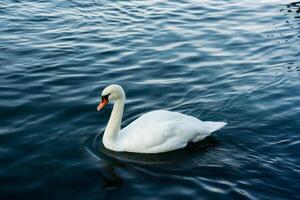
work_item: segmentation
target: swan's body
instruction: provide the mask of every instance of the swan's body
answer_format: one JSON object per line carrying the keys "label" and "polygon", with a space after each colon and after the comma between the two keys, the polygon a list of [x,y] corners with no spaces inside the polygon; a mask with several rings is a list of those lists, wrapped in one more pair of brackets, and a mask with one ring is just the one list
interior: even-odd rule
{"label": "swan's body", "polygon": [[103,143],[105,147],[111,150],[116,151],[142,153],[159,153],[171,151],[185,147],[190,142],[197,142],[208,136],[213,132],[225,126],[226,122],[204,122],[194,117],[175,112],[160,110],[149,112],[141,116],[123,129],[121,131],[120,128],[124,106],[125,98],[125,94],[122,88],[117,85],[111,85],[104,89],[102,93],[102,101],[98,107],[98,111],[107,104],[110,99],[115,101],[112,113],[104,133],[103,139]]}

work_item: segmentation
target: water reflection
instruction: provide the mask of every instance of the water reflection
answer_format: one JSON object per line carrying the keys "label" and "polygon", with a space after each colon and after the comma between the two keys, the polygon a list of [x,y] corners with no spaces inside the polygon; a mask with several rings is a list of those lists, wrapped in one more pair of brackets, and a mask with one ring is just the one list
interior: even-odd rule
{"label": "water reflection", "polygon": [[115,168],[121,165],[121,163],[114,159],[109,157],[104,154],[100,157],[97,152],[93,149],[95,144],[96,144],[94,139],[93,141],[93,138],[89,138],[86,145],[85,144],[85,148],[88,153],[99,161],[99,165],[100,169],[99,171],[102,178],[104,182],[103,185],[103,189],[107,191],[112,191],[117,189],[123,184],[123,180],[118,175],[115,171]]}
{"label": "water reflection", "polygon": [[[282,12],[286,13],[288,15],[294,15],[291,17],[296,18],[300,18],[299,13],[300,15],[300,2],[293,2],[288,4],[287,3],[286,8],[282,8],[281,11]],[[297,24],[299,25],[300,23],[298,22]],[[289,22],[288,20],[287,22]]]}
{"label": "water reflection", "polygon": [[106,191],[112,191],[116,190],[122,186],[124,181],[123,180],[122,175],[117,172],[119,168],[127,170],[130,168],[134,170],[138,173],[143,173],[144,175],[148,175],[152,177],[163,177],[165,176],[170,177],[175,176],[176,178],[193,176],[189,171],[195,168],[200,168],[208,166],[215,168],[219,167],[214,161],[210,162],[210,157],[215,156],[208,153],[213,149],[217,148],[219,144],[218,140],[211,136],[195,144],[189,144],[186,148],[166,153],[156,154],[140,154],[110,151],[103,146],[102,139],[102,133],[97,136],[93,136],[88,139],[85,145],[85,148],[90,155],[99,160],[101,178],[103,178],[103,189]]}
{"label": "water reflection", "polygon": [[104,180],[103,189],[107,191],[112,191],[118,189],[123,183],[123,181],[118,175],[115,171],[115,166],[117,166],[117,163],[114,163],[113,161],[102,159],[100,162],[101,168],[100,172],[103,179]]}
{"label": "water reflection", "polygon": [[[293,12],[297,14],[299,14],[300,12],[300,2],[293,2],[289,4],[287,4],[288,12]],[[300,16],[295,16],[295,18],[300,18]]]}
{"label": "water reflection", "polygon": [[[300,3],[298,0],[297,2],[293,2],[285,5],[280,11],[284,13],[287,17],[288,15],[288,20],[286,20],[287,28],[281,31],[281,35],[284,36],[286,35],[288,37],[281,37],[284,38],[288,42],[289,46],[284,48],[291,48],[298,49],[297,44],[298,44],[298,40],[300,37],[299,25],[300,25],[299,19],[300,17]],[[288,62],[286,65],[286,68],[288,72],[300,74],[300,67],[298,61],[299,60],[296,60],[292,62]],[[298,50],[295,50],[295,57],[299,57],[299,55],[300,55]]]}
{"label": "water reflection", "polygon": [[[215,148],[219,145],[219,141],[218,141],[212,136],[208,137],[204,140],[194,144],[190,144],[185,148],[165,153],[153,154],[141,154],[122,152],[115,152],[105,148],[102,142],[102,133],[96,137],[89,138],[85,146],[88,152],[95,157],[100,160],[104,160],[112,164],[117,163],[119,164],[122,163],[130,164],[136,166],[151,167],[151,168],[155,167],[160,168],[162,167],[171,171],[175,171],[179,169],[186,169],[186,163],[196,158],[195,156],[201,157],[205,156],[207,152],[211,149]],[[187,165],[192,168],[196,166]]]}

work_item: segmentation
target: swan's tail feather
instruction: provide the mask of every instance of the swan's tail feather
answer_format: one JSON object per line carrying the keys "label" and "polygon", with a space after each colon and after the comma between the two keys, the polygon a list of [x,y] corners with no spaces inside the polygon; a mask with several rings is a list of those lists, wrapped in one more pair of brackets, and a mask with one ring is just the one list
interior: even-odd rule
{"label": "swan's tail feather", "polygon": [[204,125],[207,125],[208,129],[209,127],[210,133],[211,133],[216,131],[222,128],[228,124],[225,122],[216,122],[208,121],[204,123],[206,124]]}

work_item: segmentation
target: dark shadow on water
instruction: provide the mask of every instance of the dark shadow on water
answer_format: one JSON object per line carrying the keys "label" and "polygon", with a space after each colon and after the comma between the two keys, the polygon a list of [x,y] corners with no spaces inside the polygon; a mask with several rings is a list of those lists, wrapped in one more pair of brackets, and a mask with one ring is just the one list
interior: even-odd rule
{"label": "dark shadow on water", "polygon": [[293,14],[294,16],[294,18],[300,18],[299,13],[300,15],[300,1],[295,1],[297,2],[292,2],[286,5],[286,9],[282,9],[281,11],[289,14]]}
{"label": "dark shadow on water", "polygon": [[112,191],[118,189],[123,183],[123,179],[117,175],[117,174],[115,171],[115,167],[118,164],[108,160],[102,160],[101,163],[101,168],[100,172],[103,179],[104,180],[103,189],[107,191]]}
{"label": "dark shadow on water", "polygon": [[[298,14],[300,13],[300,1],[296,2],[293,2],[287,5],[288,10],[289,8],[288,12],[293,12],[293,11]],[[295,16],[295,18],[300,18],[300,16]],[[294,10],[291,10],[292,9]]]}
{"label": "dark shadow on water", "polygon": [[211,136],[197,143],[191,143],[185,148],[165,153],[151,154],[130,153],[126,152],[115,152],[105,148],[102,142],[102,134],[99,134],[97,137],[89,138],[85,146],[88,152],[91,153],[96,157],[100,159],[106,159],[113,160],[129,164],[141,165],[148,166],[173,165],[177,165],[181,162],[187,159],[196,155],[202,155],[206,153],[209,149],[214,148],[218,146],[218,142],[215,138]]}
{"label": "dark shadow on water", "polygon": [[122,180],[114,171],[116,167],[127,168],[133,168],[144,173],[154,175],[174,175],[179,176],[181,175],[188,176],[188,171],[194,168],[206,166],[205,162],[202,163],[198,161],[207,159],[206,155],[211,150],[217,147],[219,143],[212,135],[204,140],[194,144],[190,144],[185,148],[171,152],[155,154],[141,154],[135,153],[115,152],[107,149],[103,146],[102,139],[102,133],[97,136],[90,137],[85,144],[85,148],[91,156],[99,160],[101,168],[101,172],[104,182],[104,190],[114,190],[123,184]]}

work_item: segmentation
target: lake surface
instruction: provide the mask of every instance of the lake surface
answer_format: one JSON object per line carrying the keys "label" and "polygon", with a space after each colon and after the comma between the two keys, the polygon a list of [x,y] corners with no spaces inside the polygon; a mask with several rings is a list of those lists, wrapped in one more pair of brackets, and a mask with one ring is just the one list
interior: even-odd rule
{"label": "lake surface", "polygon": [[[75,0],[23,1],[1,0],[0,5],[0,200],[25,199],[138,199],[300,199],[300,2],[276,1],[183,1],[161,0],[145,1]],[[127,98],[122,127],[126,125],[144,113],[156,109],[163,109],[181,112],[204,120],[227,121],[228,125],[205,140],[181,150],[164,154],[146,155],[112,152],[103,148],[101,140],[112,106],[108,106],[102,112],[96,112],[101,90],[111,83],[121,84],[125,90]]]}

